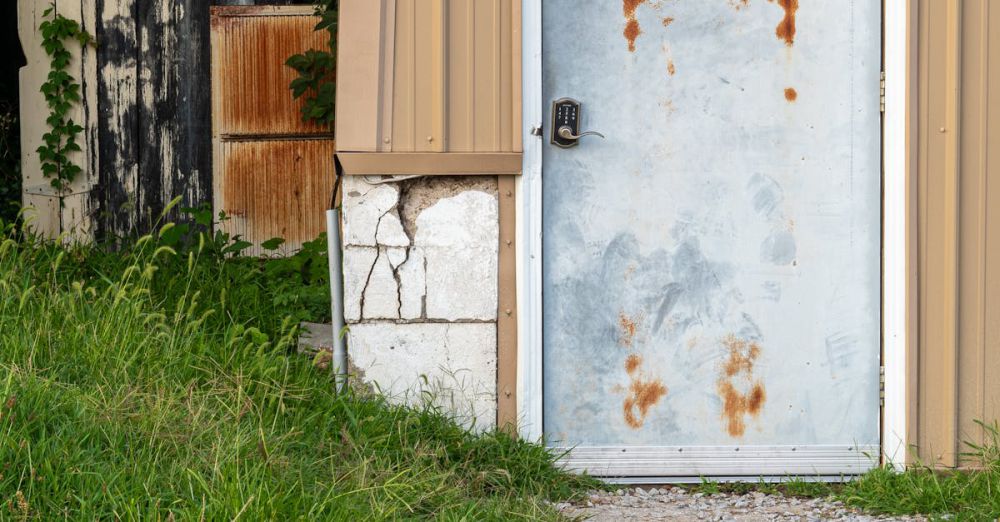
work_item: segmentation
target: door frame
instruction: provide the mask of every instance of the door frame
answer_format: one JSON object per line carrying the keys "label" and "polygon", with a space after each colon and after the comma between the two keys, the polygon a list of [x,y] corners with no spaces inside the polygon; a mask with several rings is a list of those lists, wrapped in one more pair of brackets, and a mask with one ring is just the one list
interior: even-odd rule
{"label": "door frame", "polygon": [[[907,393],[907,226],[907,91],[909,67],[909,19],[911,15],[907,0],[883,0],[883,69],[885,73],[885,110],[883,114],[882,176],[883,180],[882,223],[882,352],[884,383],[884,402],[881,421],[882,449],[877,448],[881,463],[901,469],[906,459]],[[522,63],[524,139],[523,170],[517,184],[517,299],[518,321],[517,406],[520,436],[531,441],[542,440],[543,403],[542,338],[542,181],[543,121],[542,70],[542,1],[522,0]],[[767,475],[768,462],[788,466],[787,452],[794,449],[776,447],[755,455],[748,450],[726,461],[732,464],[746,464],[748,475]],[[664,447],[635,452],[633,468],[641,468],[641,458],[655,458],[677,449]],[[582,458],[599,458],[608,449],[588,448]],[[829,452],[814,456],[843,457],[843,448]],[[802,469],[803,475],[822,475],[822,468]]]}

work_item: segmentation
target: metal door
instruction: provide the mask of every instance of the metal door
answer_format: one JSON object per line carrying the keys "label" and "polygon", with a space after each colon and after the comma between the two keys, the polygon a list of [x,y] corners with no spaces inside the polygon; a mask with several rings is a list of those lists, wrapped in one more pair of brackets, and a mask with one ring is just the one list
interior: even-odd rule
{"label": "metal door", "polygon": [[[570,465],[603,476],[798,475],[856,473],[873,466],[879,453],[880,275],[880,114],[881,6],[880,1],[714,0],[611,1],[545,0],[543,7],[543,100],[571,97],[582,104],[546,113],[543,185],[544,429],[550,445],[574,448],[567,460]],[[553,132],[569,121],[572,131],[566,148],[549,143]],[[577,131],[597,131],[606,135],[571,138]]]}

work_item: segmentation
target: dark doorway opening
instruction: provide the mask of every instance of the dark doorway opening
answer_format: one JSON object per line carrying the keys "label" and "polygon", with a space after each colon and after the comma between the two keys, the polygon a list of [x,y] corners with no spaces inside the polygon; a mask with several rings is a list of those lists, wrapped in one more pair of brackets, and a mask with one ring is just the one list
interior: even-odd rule
{"label": "dark doorway opening", "polygon": [[0,37],[2,52],[0,52],[0,222],[11,222],[15,219],[20,206],[21,192],[19,92],[19,70],[26,62],[18,36],[17,19],[17,2],[9,0],[0,3]]}

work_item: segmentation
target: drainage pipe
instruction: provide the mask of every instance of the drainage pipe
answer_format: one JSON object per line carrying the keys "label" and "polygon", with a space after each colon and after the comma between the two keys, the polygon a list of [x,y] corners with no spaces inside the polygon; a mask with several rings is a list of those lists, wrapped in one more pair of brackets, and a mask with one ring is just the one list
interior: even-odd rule
{"label": "drainage pipe", "polygon": [[336,207],[326,210],[329,273],[331,300],[331,306],[333,354],[333,369],[335,374],[336,390],[341,393],[346,383],[347,375],[347,355],[345,341],[346,332],[344,330],[345,322],[343,310],[343,285],[342,254],[340,228],[340,212]]}

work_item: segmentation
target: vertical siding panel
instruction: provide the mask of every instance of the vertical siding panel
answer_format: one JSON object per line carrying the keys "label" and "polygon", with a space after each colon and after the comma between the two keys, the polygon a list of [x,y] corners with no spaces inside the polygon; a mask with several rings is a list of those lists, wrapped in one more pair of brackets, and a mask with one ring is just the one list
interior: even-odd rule
{"label": "vertical siding panel", "polygon": [[932,386],[923,384],[928,382],[926,347],[929,334],[929,326],[925,319],[928,315],[928,273],[931,267],[927,248],[930,207],[930,199],[928,195],[930,187],[929,168],[931,136],[930,129],[932,89],[930,70],[933,63],[930,55],[932,36],[930,19],[939,14],[931,12],[930,0],[923,0],[920,4],[920,22],[919,55],[920,71],[919,86],[920,136],[918,150],[920,157],[918,171],[918,183],[919,215],[918,230],[920,279],[919,318],[919,343],[918,370],[919,374],[918,399],[918,434],[921,453],[919,458],[926,460],[930,458],[928,448],[932,441],[927,428],[929,417],[927,396],[934,392]]}
{"label": "vertical siding panel", "polygon": [[921,380],[927,386],[922,386],[921,399],[925,413],[921,438],[933,465],[952,466],[956,464],[957,432],[957,324],[957,239],[958,113],[958,92],[960,69],[960,2],[930,2],[929,20],[946,22],[930,24],[928,66],[940,72],[929,76],[926,90],[930,98],[927,121],[936,131],[929,134],[926,191],[927,215],[924,246],[927,250],[925,269],[934,276],[925,278],[924,317],[932,319],[924,322],[924,351]]}
{"label": "vertical siding panel", "polygon": [[[378,110],[382,112],[377,117],[381,123],[377,138],[377,150],[385,152],[392,152],[392,143],[394,87],[396,20],[396,0],[379,0],[383,13],[380,31],[381,35],[380,42],[382,49],[381,77],[378,81],[377,89],[378,93]],[[348,97],[344,103],[354,103]],[[338,94],[340,86],[338,80]]]}
{"label": "vertical siding panel", "polygon": [[415,106],[414,95],[414,73],[415,49],[414,4],[413,0],[397,0],[396,15],[396,32],[395,36],[396,48],[394,70],[392,148],[394,152],[414,151],[414,110]]}
{"label": "vertical siding panel", "polygon": [[511,25],[512,41],[511,50],[512,54],[511,69],[512,100],[512,152],[522,152],[522,33],[521,1],[512,0],[511,4],[512,20]]}
{"label": "vertical siding panel", "polygon": [[983,364],[982,369],[982,378],[985,385],[982,421],[991,421],[1000,419],[1000,364],[1000,211],[1000,167],[997,163],[996,154],[989,152],[1000,150],[1000,101],[996,98],[998,89],[988,87],[1000,87],[1000,39],[995,35],[1000,29],[1000,9],[984,0],[985,39],[984,48],[987,84],[983,89],[986,103],[984,121],[985,134],[983,138],[984,164],[985,223],[983,229],[984,253],[985,257],[983,278],[985,287]]}
{"label": "vertical siding panel", "polygon": [[983,411],[984,385],[982,373],[984,349],[983,345],[984,269],[983,233],[985,222],[985,124],[984,116],[986,89],[984,40],[987,36],[984,26],[987,22],[983,15],[984,2],[966,2],[963,9],[961,98],[962,102],[961,143],[961,178],[959,184],[960,211],[959,240],[960,256],[959,284],[958,399],[958,434],[961,441],[982,442],[982,431],[974,424],[974,419],[981,419]]}
{"label": "vertical siding panel", "polygon": [[93,206],[98,211],[97,237],[109,238],[136,233],[135,201],[139,171],[136,160],[139,156],[139,140],[138,73],[137,6],[135,0],[98,0],[99,20],[95,37],[101,44],[97,47],[98,73],[98,184],[92,192]]}
{"label": "vertical siding panel", "polygon": [[[141,115],[139,119],[139,156],[138,204],[140,229],[149,230],[154,226],[167,202],[176,196],[183,196],[181,206],[193,206],[210,201],[211,181],[209,32],[208,6],[198,0],[165,0],[160,2],[138,1],[139,45],[139,96]],[[177,208],[167,219],[175,220],[181,217]]]}
{"label": "vertical siding panel", "polygon": [[[496,150],[496,137],[498,125],[495,108],[497,83],[496,72],[497,32],[495,11],[496,0],[481,0],[476,2],[474,26],[477,37],[475,44],[475,87],[476,107],[474,151]],[[491,35],[491,37],[485,37],[481,35]]]}
{"label": "vertical siding panel", "polygon": [[498,80],[499,98],[497,118],[499,122],[498,150],[508,151],[513,150],[512,135],[512,85],[510,81],[512,62],[511,0],[500,0],[497,7],[498,17],[500,21],[499,28],[499,41]]}
{"label": "vertical siding panel", "polygon": [[382,93],[379,88],[380,79],[383,75],[380,58],[383,44],[382,30],[391,31],[392,27],[383,27],[383,2],[392,0],[345,0],[340,3],[340,20],[349,22],[338,24],[338,67],[340,71],[337,88],[337,109],[336,130],[342,150],[361,151],[376,151],[383,147],[380,125],[381,119],[377,116],[384,102],[378,98]]}
{"label": "vertical siding panel", "polygon": [[473,109],[470,74],[472,70],[473,55],[471,49],[473,41],[472,27],[468,22],[473,6],[471,2],[459,0],[448,2],[448,80],[447,139],[449,151],[466,152],[472,151],[472,132],[471,117]]}
{"label": "vertical siding panel", "polygon": [[444,0],[429,0],[416,9],[413,17],[415,38],[414,53],[414,148],[418,151],[442,151],[445,140],[443,133],[444,105],[445,86],[444,81],[444,51],[445,47],[444,18]]}

